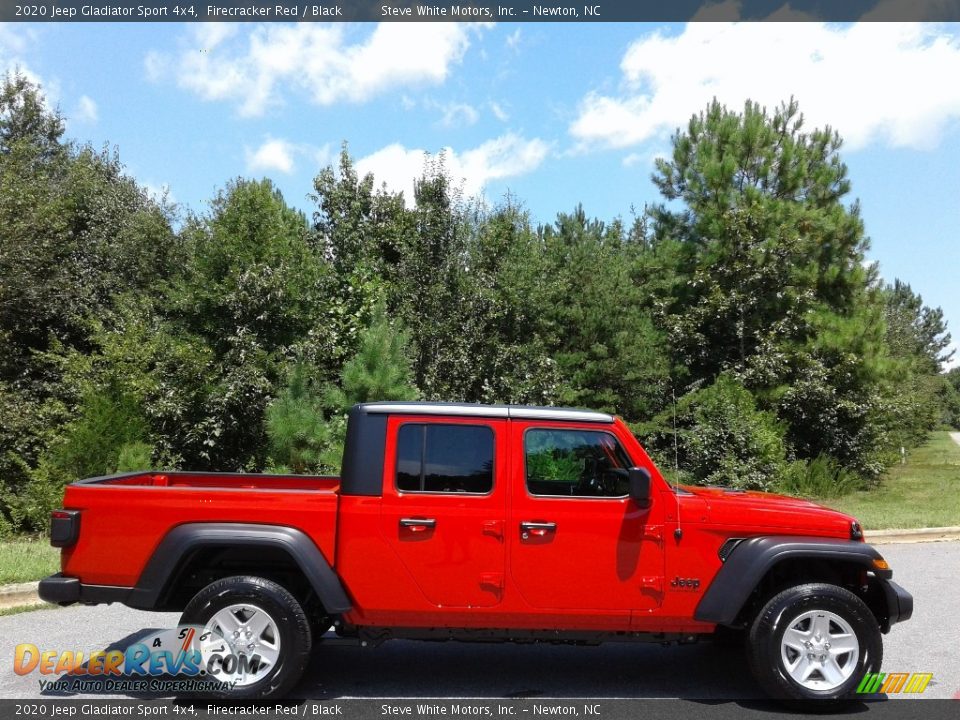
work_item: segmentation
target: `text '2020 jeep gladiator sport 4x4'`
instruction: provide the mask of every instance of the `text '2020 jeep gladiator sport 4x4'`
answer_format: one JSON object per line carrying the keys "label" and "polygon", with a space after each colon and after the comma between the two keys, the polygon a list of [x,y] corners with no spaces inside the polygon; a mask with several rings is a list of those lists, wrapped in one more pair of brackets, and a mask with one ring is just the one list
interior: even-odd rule
{"label": "text '2020 jeep gladiator sport 4x4'", "polygon": [[295,685],[314,646],[348,640],[371,646],[391,638],[595,643],[605,641],[687,642],[719,632],[744,632],[752,671],[767,694],[783,698],[838,698],[853,692],[866,672],[877,672],[882,660],[881,634],[912,615],[912,596],[890,580],[892,572],[852,518],[803,500],[751,492],[670,486],[622,421],[603,413],[552,408],[387,402],[357,405],[350,412],[341,478],[145,471],[77,482],[65,489],[64,509],[53,513],[50,541],[62,549],[62,572],[40,582],[41,598],[59,604],[120,602],[135,608],[183,612],[182,622],[222,635],[235,653],[254,655],[257,662],[239,664],[229,697],[283,696]]}

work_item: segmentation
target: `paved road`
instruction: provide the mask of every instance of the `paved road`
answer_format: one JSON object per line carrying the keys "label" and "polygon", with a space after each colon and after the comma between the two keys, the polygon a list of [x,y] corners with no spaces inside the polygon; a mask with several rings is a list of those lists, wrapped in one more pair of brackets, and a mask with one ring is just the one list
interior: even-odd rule
{"label": "paved road", "polygon": [[[330,646],[315,657],[296,695],[317,698],[364,697],[477,697],[481,698],[656,697],[726,700],[760,697],[741,654],[706,643],[663,648],[655,645],[611,644],[598,647],[532,646],[402,642],[394,641],[375,649]],[[957,619],[956,581],[960,574],[960,542],[947,542],[883,546],[882,551],[895,570],[895,578],[915,595],[916,609],[912,621],[896,626],[885,638],[885,671],[932,672],[935,676],[924,697],[950,698],[960,694],[960,624]],[[147,628],[173,628],[177,615],[144,613],[117,606],[43,610],[0,618],[0,698],[41,697],[35,676],[19,677],[11,671],[14,645],[30,641],[42,649],[76,649],[91,651],[111,645],[123,647]]]}

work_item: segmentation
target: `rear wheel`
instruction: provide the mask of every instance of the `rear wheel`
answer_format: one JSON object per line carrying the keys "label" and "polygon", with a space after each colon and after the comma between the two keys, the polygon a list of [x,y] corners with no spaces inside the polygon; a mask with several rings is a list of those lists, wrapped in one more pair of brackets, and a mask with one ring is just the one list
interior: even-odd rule
{"label": "rear wheel", "polygon": [[882,639],[876,619],[861,599],[845,589],[830,584],[807,584],[785,590],[770,600],[755,619],[750,630],[748,648],[751,669],[763,689],[773,697],[788,699],[837,699],[851,695],[866,673],[879,671],[882,660]]}
{"label": "rear wheel", "polygon": [[232,689],[211,693],[217,696],[238,699],[251,699],[282,696],[291,689],[300,678],[309,659],[312,642],[310,624],[298,601],[284,588],[273,581],[251,576],[235,576],[214,582],[199,592],[186,607],[180,621],[182,625],[200,626],[212,639],[201,651],[206,659],[218,655],[205,679],[232,684]]}

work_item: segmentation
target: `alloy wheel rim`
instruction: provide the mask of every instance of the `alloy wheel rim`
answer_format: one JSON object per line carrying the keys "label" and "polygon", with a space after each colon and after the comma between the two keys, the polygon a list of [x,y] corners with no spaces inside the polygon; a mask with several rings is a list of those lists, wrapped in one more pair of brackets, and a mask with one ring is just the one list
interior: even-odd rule
{"label": "alloy wheel rim", "polygon": [[234,687],[245,687],[260,681],[277,665],[280,655],[281,643],[278,625],[271,615],[262,608],[248,603],[238,603],[218,610],[205,625],[201,652],[208,664],[215,653],[220,655],[220,662],[215,662],[211,677],[224,682],[234,683]]}
{"label": "alloy wheel rim", "polygon": [[831,691],[841,686],[853,675],[860,657],[860,648],[858,639],[850,624],[838,614],[824,610],[814,610],[803,613],[792,620],[782,636],[780,652],[783,665],[790,679],[807,689],[817,691]]}

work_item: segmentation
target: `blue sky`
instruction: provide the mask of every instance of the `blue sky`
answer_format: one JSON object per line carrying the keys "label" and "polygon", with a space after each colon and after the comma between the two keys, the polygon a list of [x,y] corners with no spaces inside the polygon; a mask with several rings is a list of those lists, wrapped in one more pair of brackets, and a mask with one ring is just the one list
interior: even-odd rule
{"label": "blue sky", "polygon": [[449,166],[468,191],[496,201],[509,190],[528,207],[535,221],[547,222],[581,202],[589,215],[610,219],[658,199],[649,178],[655,157],[668,151],[670,134],[713,97],[738,108],[748,96],[771,107],[794,94],[812,127],[833,124],[847,141],[843,154],[872,242],[871,256],[887,279],[906,279],[930,306],[942,306],[956,336],[960,338],[960,88],[960,25],[874,23],[837,26],[817,23],[690,24],[664,25],[586,23],[472,25],[460,24],[96,24],[0,24],[0,70],[17,67],[41,82],[67,119],[70,139],[117,147],[129,173],[155,191],[165,187],[182,207],[199,210],[233,176],[271,177],[291,203],[311,212],[312,179],[346,140],[359,167],[396,189],[409,189],[426,152],[447,151]]}

